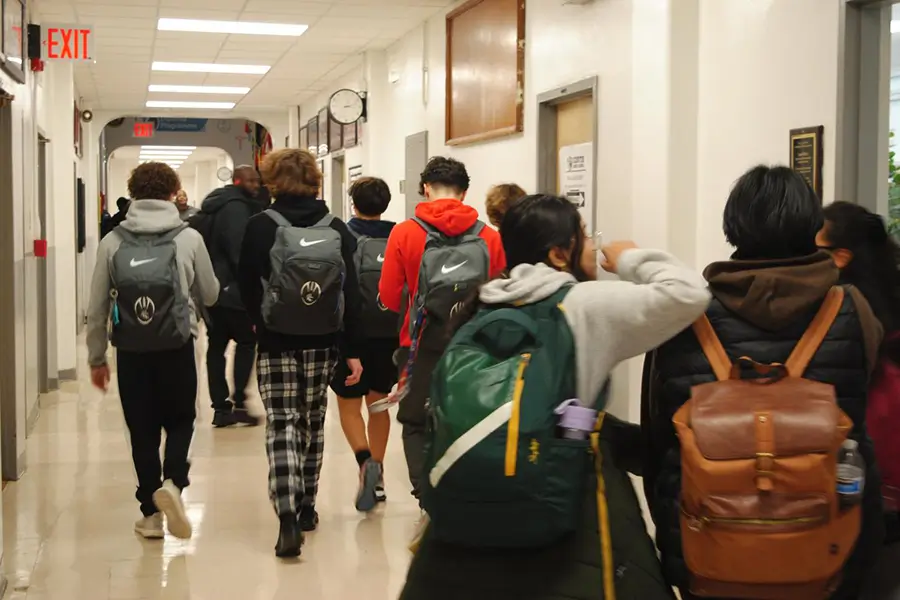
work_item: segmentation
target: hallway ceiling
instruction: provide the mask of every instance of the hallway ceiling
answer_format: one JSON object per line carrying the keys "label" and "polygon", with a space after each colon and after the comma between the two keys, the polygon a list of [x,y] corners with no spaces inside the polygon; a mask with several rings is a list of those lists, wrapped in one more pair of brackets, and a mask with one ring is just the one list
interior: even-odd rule
{"label": "hallway ceiling", "polygon": [[[92,27],[96,41],[93,53],[95,63],[75,63],[75,84],[86,108],[121,111],[132,115],[145,109],[146,100],[209,101],[235,101],[238,109],[279,109],[299,104],[361,64],[363,51],[385,48],[455,0],[37,0],[38,22],[49,24],[77,24]],[[158,18],[175,18],[306,24],[310,29],[299,38],[270,36],[157,31]],[[271,70],[265,76],[253,75],[151,72],[152,61],[271,65]],[[181,93],[148,93],[150,84],[240,86],[253,88],[244,97]]]}

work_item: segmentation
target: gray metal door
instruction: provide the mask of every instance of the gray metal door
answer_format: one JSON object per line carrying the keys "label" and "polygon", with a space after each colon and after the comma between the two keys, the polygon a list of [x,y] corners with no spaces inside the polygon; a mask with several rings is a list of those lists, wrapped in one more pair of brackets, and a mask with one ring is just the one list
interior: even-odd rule
{"label": "gray metal door", "polygon": [[407,137],[405,147],[405,182],[402,191],[405,195],[406,203],[406,218],[414,217],[416,205],[424,199],[418,191],[420,176],[426,165],[428,158],[428,131],[423,131]]}
{"label": "gray metal door", "polygon": [[[39,351],[39,392],[46,393],[58,388],[58,367],[57,363],[55,298],[51,291],[52,283],[49,278],[50,268],[50,261],[54,259],[53,250],[48,247],[47,257],[37,260],[38,278],[38,297],[39,333],[38,337]],[[47,240],[47,181],[48,173],[47,169],[48,139],[39,136],[38,155],[38,206],[40,225],[39,237],[43,240]]]}

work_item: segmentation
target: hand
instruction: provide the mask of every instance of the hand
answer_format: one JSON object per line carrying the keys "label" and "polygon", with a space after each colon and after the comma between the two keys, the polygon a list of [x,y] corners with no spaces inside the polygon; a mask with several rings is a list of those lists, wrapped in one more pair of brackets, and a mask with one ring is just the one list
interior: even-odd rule
{"label": "hand", "polygon": [[98,389],[104,392],[107,392],[110,379],[110,371],[108,365],[103,365],[99,366],[91,367],[91,380],[93,385]]}
{"label": "hand", "polygon": [[345,380],[345,385],[350,386],[356,385],[360,381],[363,370],[360,360],[351,358],[346,361],[348,367],[350,371],[350,375]]}
{"label": "hand", "polygon": [[618,262],[621,256],[625,251],[638,248],[633,241],[614,241],[601,247],[604,258],[600,265],[603,270],[614,274],[618,272]]}

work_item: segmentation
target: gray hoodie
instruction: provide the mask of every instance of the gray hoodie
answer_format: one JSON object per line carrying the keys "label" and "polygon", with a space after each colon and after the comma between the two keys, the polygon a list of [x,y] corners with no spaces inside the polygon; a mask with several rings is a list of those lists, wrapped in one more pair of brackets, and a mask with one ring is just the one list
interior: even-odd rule
{"label": "gray hoodie", "polygon": [[480,300],[487,304],[533,303],[549,297],[564,285],[574,285],[562,303],[565,315],[574,337],[576,349],[576,382],[579,399],[589,404],[596,400],[611,371],[619,362],[645,353],[678,334],[704,313],[710,300],[707,284],[701,275],[687,268],[668,253],[657,250],[634,249],[623,252],[618,263],[619,281],[594,281],[578,283],[571,274],[557,271],[544,264],[515,266],[508,279],[492,280],[481,289]]}
{"label": "gray hoodie", "polygon": [[[110,307],[109,294],[111,286],[109,270],[109,263],[122,241],[121,236],[114,230],[100,242],[93,276],[88,314],[87,341],[90,366],[105,365],[108,344],[107,329]],[[194,302],[195,297],[207,306],[215,305],[219,292],[219,283],[215,276],[208,253],[200,233],[188,227],[175,238],[177,262],[183,290],[190,290],[191,315],[194,337],[198,336],[198,324]],[[131,202],[125,221],[119,226],[135,234],[163,234],[183,225],[180,213],[173,202],[158,200],[139,200]]]}

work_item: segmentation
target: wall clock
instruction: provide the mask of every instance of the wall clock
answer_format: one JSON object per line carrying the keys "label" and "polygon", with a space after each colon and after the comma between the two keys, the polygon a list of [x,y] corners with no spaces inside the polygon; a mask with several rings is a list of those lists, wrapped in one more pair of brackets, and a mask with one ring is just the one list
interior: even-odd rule
{"label": "wall clock", "polygon": [[231,180],[233,173],[231,169],[225,166],[218,168],[217,175],[218,181],[226,182]]}
{"label": "wall clock", "polygon": [[328,104],[328,110],[331,117],[334,121],[343,125],[354,123],[365,116],[366,104],[364,93],[362,94],[350,89],[342,89],[333,93]]}

